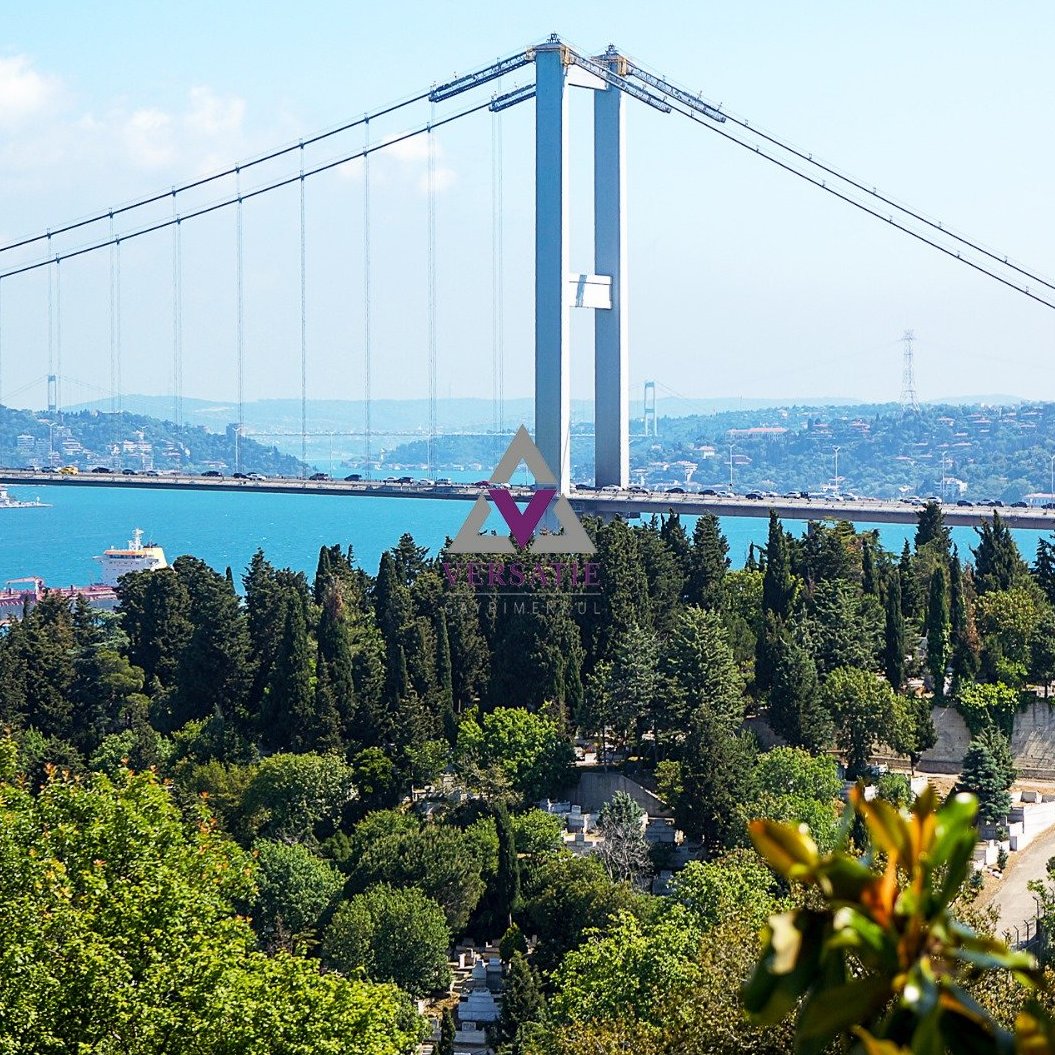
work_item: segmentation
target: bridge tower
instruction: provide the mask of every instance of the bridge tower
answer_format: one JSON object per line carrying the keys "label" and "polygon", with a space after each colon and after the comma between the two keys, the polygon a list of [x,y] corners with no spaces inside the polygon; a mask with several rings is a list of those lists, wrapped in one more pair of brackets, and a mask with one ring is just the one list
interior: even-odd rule
{"label": "bridge tower", "polygon": [[[536,226],[535,441],[565,495],[570,489],[571,449],[570,410],[570,308],[595,308],[595,440],[596,486],[629,484],[629,439],[625,117],[622,90],[572,60],[569,50],[555,36],[536,49]],[[573,274],[570,269],[570,208],[568,94],[570,85],[594,90],[594,273]],[[625,60],[611,48],[596,63],[620,77],[625,73]]]}
{"label": "bridge tower", "polygon": [[649,380],[644,383],[643,412],[643,432],[645,437],[658,435],[656,400],[656,387],[654,381]]}

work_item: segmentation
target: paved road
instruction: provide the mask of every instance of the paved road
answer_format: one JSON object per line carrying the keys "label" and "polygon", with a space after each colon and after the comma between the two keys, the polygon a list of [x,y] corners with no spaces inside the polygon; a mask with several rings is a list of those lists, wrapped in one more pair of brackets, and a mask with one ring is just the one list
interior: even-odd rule
{"label": "paved road", "polygon": [[1013,941],[1016,928],[1024,929],[1024,924],[1036,916],[1036,905],[1033,894],[1026,888],[1029,881],[1046,878],[1048,859],[1055,855],[1055,825],[1044,831],[1022,852],[1009,855],[1009,866],[991,898],[991,902],[999,912],[996,934],[1002,937],[1005,931],[1011,931]]}
{"label": "paved road", "polygon": [[[640,489],[606,492],[575,490],[568,498],[577,513],[632,516],[676,510],[689,515],[712,513],[722,516],[767,517],[772,509],[783,519],[806,520],[830,517],[857,522],[916,524],[919,507],[904,502],[870,499],[836,500],[831,497],[808,499],[788,497],[749,499],[745,497],[645,491]],[[475,501],[487,488],[479,484],[376,481],[312,480],[281,478],[254,480],[225,477],[124,475],[83,473],[70,477],[30,470],[0,469],[0,484],[78,487],[84,486],[312,494]],[[1045,530],[1055,526],[1055,510],[1003,507],[1000,515],[1009,527]],[[942,508],[948,525],[974,526],[991,516],[993,509],[983,505],[964,507],[947,504]],[[513,497],[526,501],[533,495],[533,488],[510,487]]]}

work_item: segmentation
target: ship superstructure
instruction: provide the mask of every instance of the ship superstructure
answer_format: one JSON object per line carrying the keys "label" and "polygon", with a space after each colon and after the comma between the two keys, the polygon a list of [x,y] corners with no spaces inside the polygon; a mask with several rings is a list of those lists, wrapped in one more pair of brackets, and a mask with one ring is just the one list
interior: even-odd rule
{"label": "ship superstructure", "polygon": [[143,544],[143,531],[137,527],[133,533],[133,538],[127,542],[127,548],[109,548],[100,556],[94,557],[102,566],[101,584],[108,586],[116,586],[121,575],[137,571],[152,571],[168,567],[163,548],[151,542]]}

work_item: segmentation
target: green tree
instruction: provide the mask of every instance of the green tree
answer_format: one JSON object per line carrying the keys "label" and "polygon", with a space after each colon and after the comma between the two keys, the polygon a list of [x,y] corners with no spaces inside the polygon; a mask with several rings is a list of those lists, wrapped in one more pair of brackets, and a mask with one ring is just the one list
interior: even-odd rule
{"label": "green tree", "polygon": [[1055,606],[1055,535],[1052,540],[1042,538],[1038,539],[1036,557],[1032,572],[1034,580],[1044,593],[1050,603]]}
{"label": "green tree", "polygon": [[894,690],[899,690],[904,685],[906,676],[906,647],[904,614],[902,609],[901,578],[899,574],[895,573],[890,576],[887,586],[885,604],[885,627],[883,660],[886,677]]}
{"label": "green tree", "polygon": [[160,1055],[164,1052],[223,1051],[238,1055],[277,1050],[298,1055],[324,1050],[339,1055],[398,1055],[421,1038],[421,1022],[394,988],[321,974],[314,962],[283,953],[272,957],[256,950],[256,939],[247,921],[235,914],[234,903],[254,896],[250,858],[222,836],[204,812],[188,827],[168,792],[149,773],[133,776],[125,771],[113,779],[97,774],[82,780],[52,778],[35,798],[12,784],[0,788],[4,820],[0,832],[0,926],[5,937],[0,983],[0,1046],[12,1055],[34,1055],[43,1051],[113,1051],[117,1037],[128,1055]]}
{"label": "green tree", "polygon": [[717,716],[709,707],[701,706],[692,714],[680,757],[679,790],[673,806],[680,826],[689,837],[699,839],[708,852],[717,852],[736,844],[743,833],[736,809],[749,783],[754,751],[752,743],[747,736],[735,734],[727,721]]}
{"label": "green tree", "polygon": [[808,604],[808,632],[817,666],[822,679],[839,666],[853,666],[871,670],[877,667],[884,636],[884,612],[879,602],[874,596],[862,594],[856,585],[843,579],[830,579],[817,583]]}
{"label": "green tree", "polygon": [[339,822],[344,806],[353,797],[353,771],[339,757],[305,753],[301,754],[277,754],[264,759],[255,770],[244,792],[243,809],[254,831],[266,838],[289,842],[313,842],[318,832],[333,828]]}
{"label": "green tree", "polygon": [[937,501],[929,501],[917,512],[917,526],[915,534],[914,545],[917,552],[926,546],[935,542],[947,553],[951,544],[951,533],[945,522],[941,503]]}
{"label": "green tree", "polygon": [[450,934],[441,907],[416,888],[399,889],[382,883],[352,898],[337,909],[323,939],[323,954],[329,964],[347,974],[361,968],[374,981],[393,982],[412,995],[420,996],[446,989],[450,984],[450,971],[446,960]]}
{"label": "green tree", "polygon": [[128,658],[133,665],[143,670],[145,684],[149,687],[155,684],[161,689],[172,689],[176,683],[180,656],[191,635],[190,599],[186,586],[173,568],[167,568],[152,572],[138,572],[122,576],[116,590],[122,629],[128,637]]}
{"label": "green tree", "polygon": [[556,722],[545,714],[533,714],[519,708],[500,707],[485,716],[481,725],[472,718],[464,718],[459,728],[458,754],[461,759],[484,767],[498,766],[505,772],[513,788],[529,802],[538,800],[559,790],[568,775],[568,769],[574,757],[573,749]]}
{"label": "green tree", "polygon": [[975,530],[979,537],[979,545],[971,551],[975,559],[975,584],[979,596],[995,590],[1008,591],[1028,573],[1009,528],[994,509],[992,521],[984,521]]}
{"label": "green tree", "polygon": [[496,1032],[498,1043],[510,1046],[510,1051],[516,1055],[520,1052],[519,1038],[521,1030],[525,1025],[537,1021],[544,1011],[545,1003],[538,975],[523,952],[518,951],[512,954],[506,979],[501,1014]]}
{"label": "green tree", "polygon": [[1043,685],[1045,698],[1049,696],[1051,683],[1055,678],[1055,612],[1049,611],[1044,614],[1037,626],[1030,644],[1030,660],[1029,675],[1036,682]]}
{"label": "green tree", "polygon": [[989,742],[980,738],[971,741],[963,760],[958,790],[968,791],[977,796],[979,816],[984,822],[995,823],[1008,813],[1011,807],[1006,770],[995,755]]}
{"label": "green tree", "polygon": [[662,668],[669,685],[668,699],[665,706],[668,726],[679,727],[696,708],[703,706],[731,726],[737,725],[744,715],[743,679],[730,649],[724,624],[717,613],[687,606],[677,616],[663,656]]}
{"label": "green tree", "polygon": [[276,947],[289,947],[288,939],[294,939],[317,927],[319,920],[340,895],[345,880],[331,864],[317,857],[303,845],[261,840],[253,846],[257,864],[257,893],[251,908],[254,927],[267,944]]}
{"label": "green tree", "polygon": [[188,640],[180,653],[176,683],[177,689],[165,719],[175,728],[194,718],[203,718],[215,713],[238,728],[247,729],[249,725],[248,705],[253,672],[249,635],[245,616],[238,599],[226,577],[217,573],[197,558],[182,555],[175,560],[173,568],[186,589],[191,630]]}
{"label": "green tree", "polygon": [[935,698],[940,701],[944,696],[946,672],[950,653],[949,642],[950,633],[948,604],[946,590],[946,574],[943,565],[937,565],[931,578],[926,621],[927,653],[927,665],[933,679]]}
{"label": "green tree", "polygon": [[454,1047],[456,1031],[454,1019],[451,1009],[447,1006],[443,1011],[441,1018],[440,1036],[437,1048],[437,1055],[454,1055]]}
{"label": "green tree", "polygon": [[698,518],[693,532],[685,599],[690,604],[701,608],[715,610],[722,609],[724,600],[723,589],[725,576],[730,566],[728,543],[720,528],[718,517],[713,514],[704,514]]}
{"label": "green tree", "polygon": [[1050,610],[1040,591],[1031,583],[1025,582],[1006,590],[990,590],[979,598],[976,609],[977,623],[982,639],[982,666],[988,680],[1000,681],[1018,688],[1024,686],[1031,660],[1031,645],[1045,616]]}
{"label": "green tree", "polygon": [[695,925],[704,933],[729,920],[740,919],[757,928],[761,927],[780,904],[780,892],[772,872],[754,850],[742,848],[730,851],[710,861],[691,861],[672,878],[670,886],[672,902],[686,910]]}
{"label": "green tree", "polygon": [[641,887],[650,876],[651,869],[647,843],[643,835],[646,816],[644,809],[625,792],[617,791],[600,809],[597,819],[597,829],[603,840],[597,850],[598,855],[612,879],[625,881]]}
{"label": "green tree", "polygon": [[884,740],[891,736],[895,713],[895,695],[889,684],[867,671],[846,667],[842,667],[832,672],[822,688],[822,698],[836,725],[836,743],[845,757],[848,777],[853,779],[863,774],[879,741]]}
{"label": "green tree", "polygon": [[825,751],[831,743],[834,732],[830,716],[821,705],[816,665],[810,653],[789,635],[781,635],[774,649],[774,666],[769,698],[768,721],[772,728],[790,744],[814,751]]}
{"label": "green tree", "polygon": [[339,727],[340,737],[347,740],[352,733],[357,705],[355,687],[354,660],[348,626],[347,606],[344,597],[345,585],[340,577],[330,574],[322,578],[316,577],[316,590],[320,596],[320,613],[317,636],[316,677],[314,712],[322,729],[327,731],[332,722]]}

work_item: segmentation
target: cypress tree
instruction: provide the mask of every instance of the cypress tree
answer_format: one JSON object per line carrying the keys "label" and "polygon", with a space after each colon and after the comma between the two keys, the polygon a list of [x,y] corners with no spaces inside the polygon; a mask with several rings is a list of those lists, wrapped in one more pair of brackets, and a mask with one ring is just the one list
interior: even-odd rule
{"label": "cypress tree", "polygon": [[290,750],[303,731],[298,728],[299,721],[310,708],[310,674],[306,628],[302,611],[294,596],[287,596],[281,633],[279,638],[274,661],[266,687],[261,714],[261,738],[266,748],[273,751]]}
{"label": "cypress tree", "polygon": [[830,748],[834,734],[834,728],[827,710],[820,704],[818,679],[816,665],[810,653],[786,633],[778,638],[774,652],[774,666],[769,698],[769,725],[792,746],[800,746],[814,753],[819,753]]}
{"label": "cypress tree", "polygon": [[321,591],[321,609],[317,637],[316,682],[316,711],[320,714],[336,712],[343,737],[347,739],[351,734],[356,708],[353,659],[348,630],[342,582],[328,573]]}
{"label": "cypress tree", "polygon": [[689,573],[691,547],[679,514],[673,511],[661,519],[660,536],[674,556],[683,583],[687,580]]}
{"label": "cypress tree", "polygon": [[453,687],[452,664],[446,612],[440,610],[437,628],[436,657],[436,677],[439,693],[439,701],[441,713],[453,708]]}
{"label": "cypress tree", "polygon": [[880,597],[879,581],[876,573],[872,547],[866,536],[862,542],[862,589],[864,593]]}
{"label": "cypress tree", "polygon": [[976,678],[980,668],[979,644],[968,604],[965,575],[957,553],[954,548],[949,567],[950,623],[953,694],[957,694],[962,683]]}
{"label": "cypress tree", "polygon": [[456,1029],[452,1011],[447,1006],[443,1011],[441,1021],[440,1035],[436,1055],[454,1055],[454,1048]]}
{"label": "cypress tree", "polygon": [[943,511],[940,503],[936,501],[928,501],[917,513],[917,526],[914,542],[917,554],[924,545],[938,541],[943,551],[948,554],[951,541],[951,534],[945,523]]}
{"label": "cypress tree", "polygon": [[917,616],[920,606],[920,600],[918,593],[912,565],[912,556],[908,541],[905,540],[898,564],[898,574],[900,582],[902,613],[907,619],[913,619]]}
{"label": "cypress tree", "polygon": [[896,691],[901,689],[905,681],[906,673],[906,651],[905,628],[901,589],[901,577],[898,570],[894,570],[890,576],[886,593],[885,614],[886,618],[885,626],[884,670],[889,683]]}
{"label": "cypress tree", "polygon": [[172,565],[187,589],[192,629],[188,640],[180,654],[177,680],[178,690],[169,720],[175,729],[190,719],[218,714],[246,732],[249,718],[248,704],[253,672],[250,638],[245,613],[233,588],[227,580],[197,558],[181,556]]}
{"label": "cypress tree", "polygon": [[929,595],[926,625],[927,645],[927,666],[934,680],[934,695],[937,700],[941,700],[944,696],[945,673],[949,657],[949,615],[946,591],[946,577],[944,567],[939,563],[932,574]]}
{"label": "cypress tree", "polygon": [[791,568],[791,562],[787,535],[782,526],[775,512],[771,512],[766,550],[766,566],[763,584],[762,602],[764,611],[773,613],[782,620],[786,620],[790,614],[795,596],[795,583]]}
{"label": "cypress tree", "polygon": [[487,899],[487,922],[493,935],[502,934],[508,929],[514,912],[518,909],[521,896],[519,863],[511,820],[508,812],[502,804],[493,811],[498,841],[498,858],[497,869],[492,881],[490,895]]}
{"label": "cypress tree", "polygon": [[1038,540],[1036,559],[1033,569],[1034,579],[1043,591],[1051,604],[1055,605],[1055,542],[1042,538]]}
{"label": "cypress tree", "polygon": [[1027,571],[1013,537],[998,512],[994,510],[992,520],[984,522],[974,529],[979,537],[979,546],[971,551],[975,559],[975,585],[979,595],[996,590],[1007,590]]}
{"label": "cypress tree", "polygon": [[514,1051],[518,1051],[517,1039],[522,1027],[539,1019],[545,1005],[537,973],[523,953],[515,952],[511,958],[504,991],[501,1015],[497,1029],[499,1043],[511,1045]]}
{"label": "cypress tree", "polygon": [[698,518],[694,531],[689,560],[689,571],[685,596],[688,603],[704,608],[717,610],[722,607],[724,595],[724,579],[730,564],[727,540],[721,531],[718,518],[713,514],[704,514]]}

